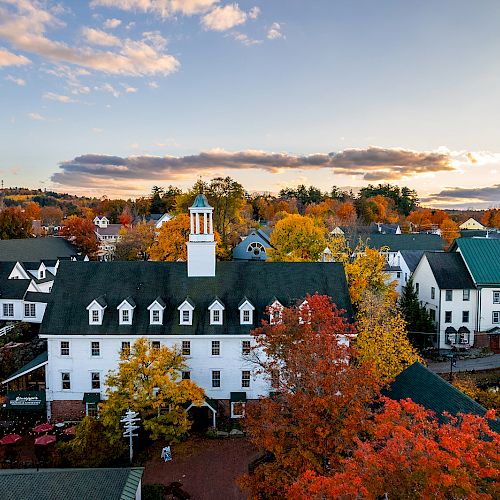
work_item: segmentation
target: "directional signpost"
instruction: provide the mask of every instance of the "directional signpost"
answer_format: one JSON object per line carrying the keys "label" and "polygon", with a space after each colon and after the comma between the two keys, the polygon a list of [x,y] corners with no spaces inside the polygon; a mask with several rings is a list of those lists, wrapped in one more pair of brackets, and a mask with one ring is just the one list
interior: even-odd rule
{"label": "directional signpost", "polygon": [[133,455],[133,437],[137,437],[139,435],[132,432],[140,427],[134,424],[140,420],[139,416],[138,418],[138,413],[128,409],[125,415],[121,418],[120,422],[124,423],[124,428],[125,430],[123,434],[124,437],[129,437],[129,442],[130,462],[132,465]]}

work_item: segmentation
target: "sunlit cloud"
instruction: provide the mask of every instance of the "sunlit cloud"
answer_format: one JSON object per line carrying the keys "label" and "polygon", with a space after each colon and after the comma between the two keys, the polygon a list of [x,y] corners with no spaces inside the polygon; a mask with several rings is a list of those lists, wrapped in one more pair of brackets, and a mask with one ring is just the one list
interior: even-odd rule
{"label": "sunlit cloud", "polygon": [[25,80],[21,78],[17,78],[11,75],[7,75],[5,78],[5,80],[10,81],[14,83],[19,86],[24,86],[26,85],[26,81]]}
{"label": "sunlit cloud", "polygon": [[39,113],[31,112],[33,113],[28,113],[28,116],[31,120],[36,121],[42,121],[46,119],[41,115]]}
{"label": "sunlit cloud", "polygon": [[268,29],[267,34],[267,38],[271,40],[282,38],[283,38],[283,35],[281,31],[281,26],[278,22],[273,22],[270,28]]}
{"label": "sunlit cloud", "polygon": [[[0,48],[0,67],[11,66],[21,66],[26,65],[32,63],[29,59],[24,56],[15,54],[3,48]],[[1,16],[1,9],[0,14]]]}
{"label": "sunlit cloud", "polygon": [[52,92],[47,92],[43,94],[43,98],[49,100],[57,101],[63,103],[71,103],[76,101],[68,96],[57,94]]}
{"label": "sunlit cloud", "polygon": [[238,4],[231,4],[221,7],[217,7],[201,18],[201,23],[204,28],[208,30],[219,31],[225,31],[245,23],[247,19],[247,14],[239,8]]}

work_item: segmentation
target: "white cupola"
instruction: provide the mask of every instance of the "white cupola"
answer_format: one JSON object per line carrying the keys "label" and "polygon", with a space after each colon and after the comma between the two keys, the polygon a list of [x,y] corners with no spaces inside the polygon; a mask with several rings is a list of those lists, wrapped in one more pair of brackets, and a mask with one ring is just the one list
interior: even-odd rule
{"label": "white cupola", "polygon": [[187,244],[187,249],[188,277],[211,277],[215,276],[216,251],[216,243],[214,239],[213,224],[213,210],[204,194],[198,194],[189,210],[190,214],[190,229],[189,240]]}

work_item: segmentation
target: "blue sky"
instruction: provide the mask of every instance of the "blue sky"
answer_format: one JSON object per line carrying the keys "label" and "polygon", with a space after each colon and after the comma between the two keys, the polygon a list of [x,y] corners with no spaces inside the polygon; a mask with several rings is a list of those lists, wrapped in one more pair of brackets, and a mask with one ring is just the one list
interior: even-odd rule
{"label": "blue sky", "polygon": [[152,184],[190,186],[198,176],[232,175],[250,190],[277,191],[284,185],[313,184],[327,190],[333,185],[356,187],[384,181],[415,187],[426,201],[438,205],[487,207],[500,203],[500,63],[500,3],[496,1],[434,1],[278,0],[228,2],[223,0],[132,0],[54,1],[0,0],[0,175],[6,185],[41,186],[62,191],[100,195],[134,197],[148,192]]}

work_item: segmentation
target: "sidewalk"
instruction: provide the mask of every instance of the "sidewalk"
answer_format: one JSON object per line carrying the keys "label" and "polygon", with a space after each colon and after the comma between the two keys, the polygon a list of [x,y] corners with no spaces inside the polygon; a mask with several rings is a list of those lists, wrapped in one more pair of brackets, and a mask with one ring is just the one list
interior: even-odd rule
{"label": "sidewalk", "polygon": [[[456,366],[453,367],[453,372],[478,371],[500,368],[500,354],[494,354],[496,355],[480,358],[461,360],[456,360]],[[428,368],[435,373],[448,373],[450,370],[450,361],[443,362],[428,363]]]}

